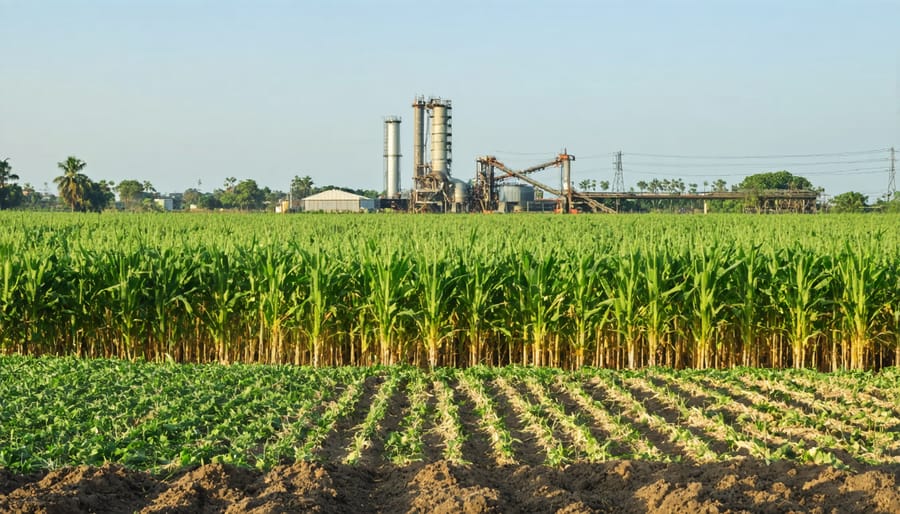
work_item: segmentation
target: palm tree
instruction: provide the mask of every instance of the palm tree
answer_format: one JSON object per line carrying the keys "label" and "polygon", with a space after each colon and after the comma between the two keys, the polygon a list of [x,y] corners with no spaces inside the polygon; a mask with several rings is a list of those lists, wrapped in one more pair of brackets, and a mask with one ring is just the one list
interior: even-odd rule
{"label": "palm tree", "polygon": [[9,190],[15,186],[10,186],[10,183],[19,180],[19,176],[12,172],[12,168],[8,161],[9,158],[0,160],[0,210],[1,210],[7,207],[7,198],[9,195]]}
{"label": "palm tree", "polygon": [[90,181],[87,176],[80,172],[87,166],[85,162],[73,156],[69,156],[66,160],[58,163],[58,167],[63,171],[63,175],[57,177],[53,180],[57,185],[60,196],[73,211],[77,210],[84,211],[85,195]]}
{"label": "palm tree", "polygon": [[292,180],[291,187],[293,194],[299,198],[303,198],[311,194],[314,182],[312,178],[308,175],[303,177],[295,176]]}
{"label": "palm tree", "polygon": [[12,168],[8,161],[9,161],[8,157],[5,159],[0,160],[0,188],[6,186],[8,182],[11,182],[19,180],[19,176],[13,173],[12,172]]}

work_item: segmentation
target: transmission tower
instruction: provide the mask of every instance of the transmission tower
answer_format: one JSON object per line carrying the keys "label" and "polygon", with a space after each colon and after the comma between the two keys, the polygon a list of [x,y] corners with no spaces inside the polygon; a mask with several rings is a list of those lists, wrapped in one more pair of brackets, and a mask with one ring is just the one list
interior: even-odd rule
{"label": "transmission tower", "polygon": [[615,172],[613,184],[612,189],[613,192],[621,193],[625,192],[624,183],[623,173],[622,156],[622,151],[618,151],[615,155],[616,159],[613,163],[615,167]]}
{"label": "transmission tower", "polygon": [[888,190],[887,192],[889,201],[893,199],[895,195],[896,191],[895,178],[895,151],[894,147],[890,147],[890,157],[889,180]]}

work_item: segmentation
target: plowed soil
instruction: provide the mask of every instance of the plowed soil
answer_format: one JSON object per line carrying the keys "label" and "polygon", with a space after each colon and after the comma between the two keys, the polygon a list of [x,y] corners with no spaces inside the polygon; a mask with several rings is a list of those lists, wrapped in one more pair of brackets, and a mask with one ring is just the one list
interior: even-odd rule
{"label": "plowed soil", "polygon": [[768,464],[745,459],[706,465],[652,463],[643,461],[615,461],[598,464],[574,464],[561,469],[527,465],[500,467],[485,465],[460,466],[440,461],[401,467],[386,466],[372,467],[301,462],[272,469],[266,473],[216,464],[201,466],[164,479],[118,466],[66,468],[32,476],[18,476],[0,470],[0,511],[18,513],[140,512],[145,513],[243,512],[262,513],[303,512],[435,512],[439,513],[518,512],[692,512],[737,512],[900,513],[900,466],[863,467],[853,471],[842,471],[829,466],[807,466],[784,462]]}

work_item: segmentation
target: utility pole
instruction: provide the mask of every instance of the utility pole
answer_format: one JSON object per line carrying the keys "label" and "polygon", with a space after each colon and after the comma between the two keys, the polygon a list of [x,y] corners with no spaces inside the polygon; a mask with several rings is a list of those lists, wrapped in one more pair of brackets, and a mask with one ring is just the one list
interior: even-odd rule
{"label": "utility pole", "polygon": [[896,192],[895,177],[895,148],[891,146],[890,151],[890,158],[889,179],[888,192],[887,190],[888,197],[888,201],[893,200]]}
{"label": "utility pole", "polygon": [[616,159],[613,163],[615,167],[615,172],[612,190],[613,192],[624,193],[623,165],[622,164],[622,151],[618,151],[615,155]]}
{"label": "utility pole", "polygon": [[[614,162],[615,170],[614,180],[612,189],[614,193],[624,193],[624,181],[623,174],[622,151],[619,151],[615,154],[616,158]],[[616,196],[616,205],[615,209],[618,213],[620,209],[620,198]]]}

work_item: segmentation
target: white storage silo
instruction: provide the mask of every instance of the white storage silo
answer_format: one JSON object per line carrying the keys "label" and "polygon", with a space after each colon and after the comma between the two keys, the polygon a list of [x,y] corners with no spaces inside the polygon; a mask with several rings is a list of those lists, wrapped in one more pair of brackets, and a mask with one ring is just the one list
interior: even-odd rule
{"label": "white storage silo", "polygon": [[384,125],[384,155],[385,163],[384,165],[386,198],[395,198],[399,195],[400,187],[400,122],[400,118],[395,116],[390,116],[385,118]]}

